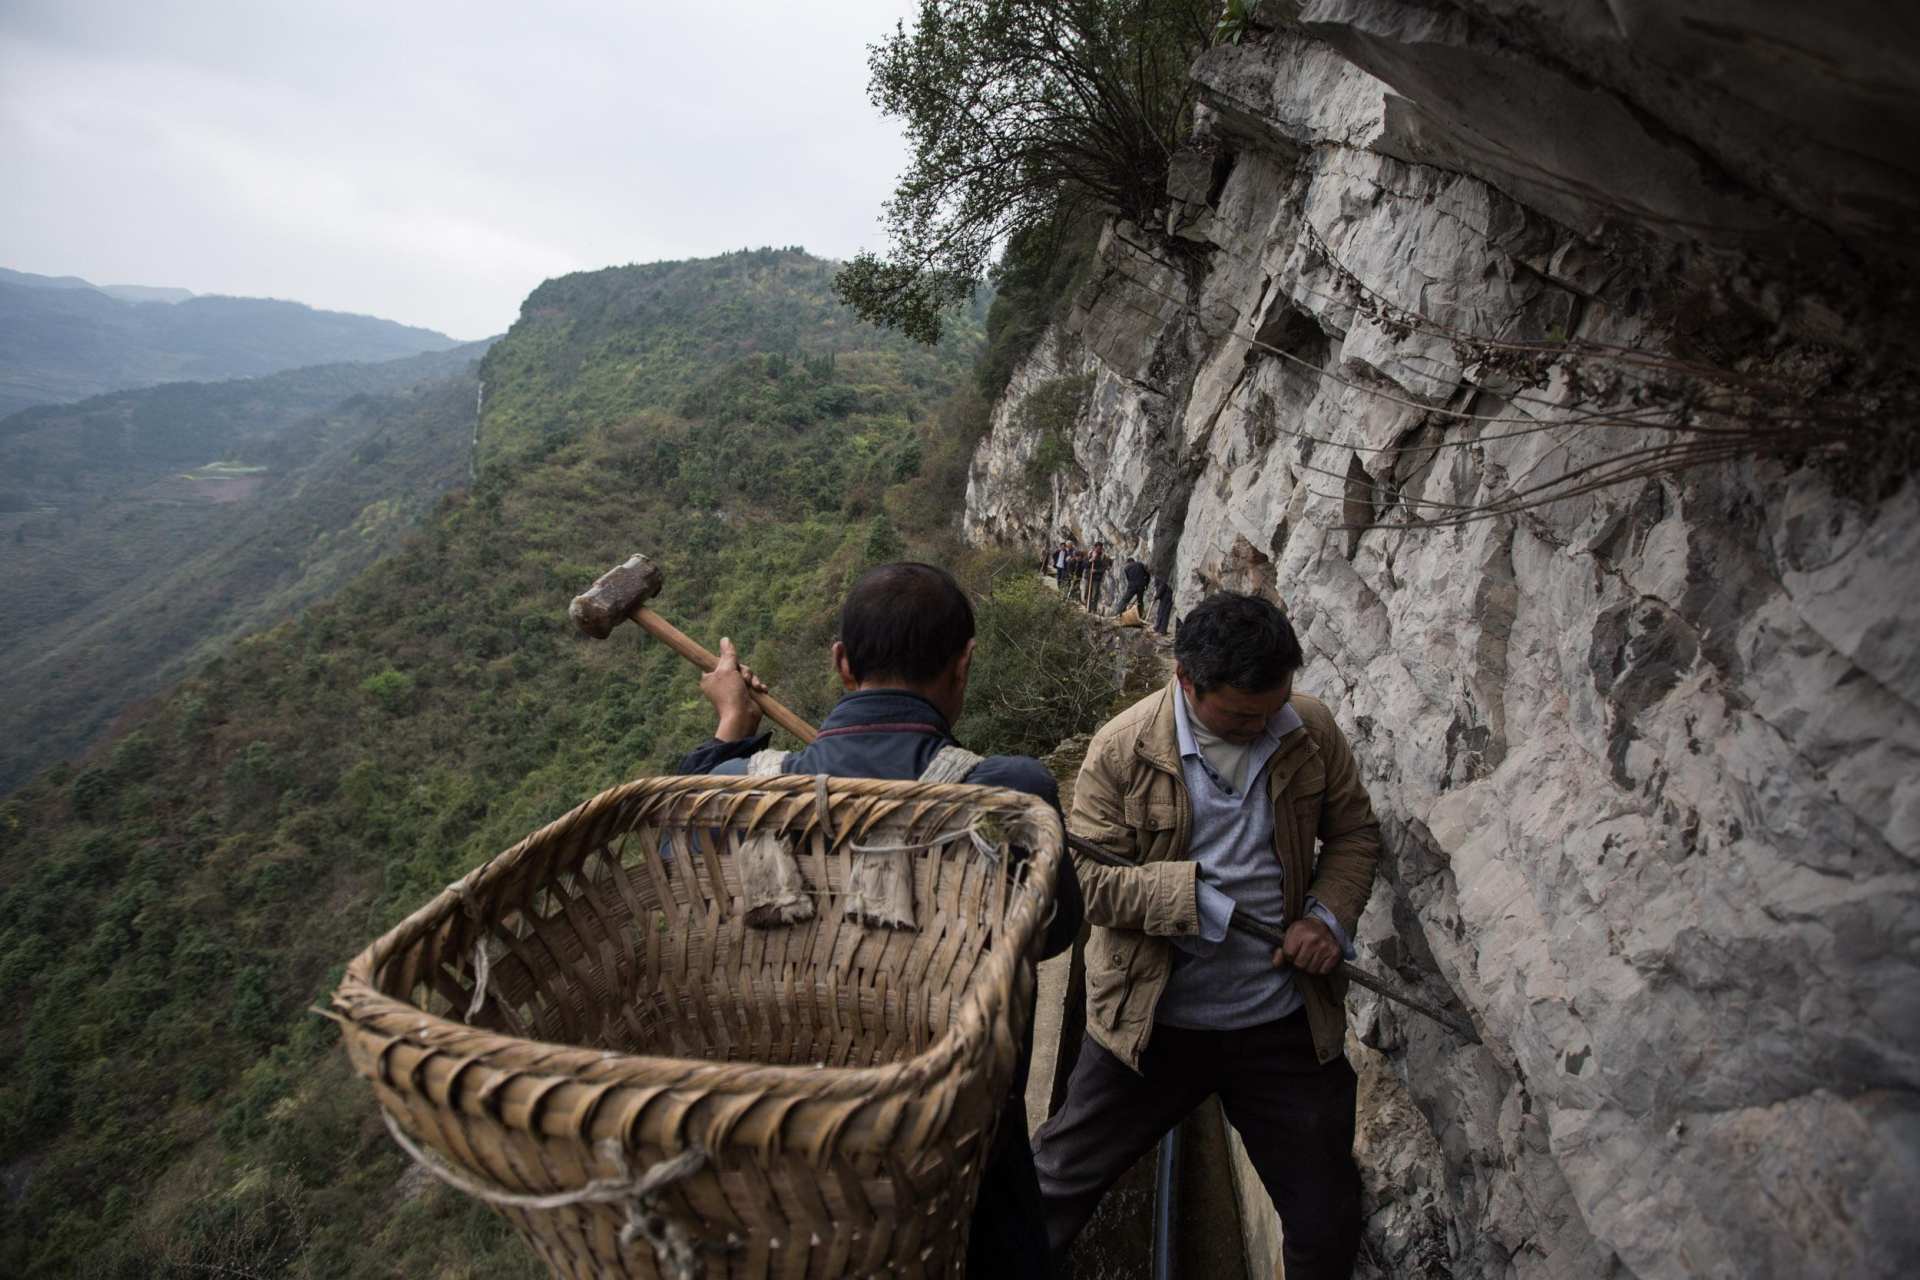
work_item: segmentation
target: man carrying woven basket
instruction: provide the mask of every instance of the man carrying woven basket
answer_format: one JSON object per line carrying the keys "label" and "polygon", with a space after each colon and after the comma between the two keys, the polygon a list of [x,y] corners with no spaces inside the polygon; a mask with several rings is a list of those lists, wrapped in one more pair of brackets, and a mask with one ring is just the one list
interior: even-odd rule
{"label": "man carrying woven basket", "polygon": [[[1344,982],[1327,976],[1346,952],[1371,888],[1380,844],[1378,827],[1347,742],[1325,705],[1292,689],[1303,651],[1283,612],[1258,597],[1221,592],[1186,617],[1175,643],[1176,679],[1105,726],[1093,739],[1075,789],[1070,825],[1075,834],[1143,866],[1128,869],[1079,860],[1092,932],[1086,951],[1088,1030],[1062,1107],[1039,1129],[1036,1154],[1051,1246],[1062,1256],[1111,1184],[1197,1105],[1218,1094],[1281,1218],[1287,1280],[1351,1276],[1361,1224],[1359,1175],[1352,1154],[1357,1080],[1344,1057]],[[1287,924],[1281,949],[1226,927],[1235,910]]]}
{"label": "man carrying woven basket", "polygon": [[[719,719],[714,737],[683,759],[681,773],[741,774],[762,771],[898,780],[941,780],[1010,788],[1040,797],[1058,809],[1058,786],[1043,765],[1028,757],[972,755],[954,741],[951,726],[961,715],[974,649],[975,619],[965,593],[945,570],[919,563],[893,563],[872,568],[855,583],[843,605],[832,660],[846,692],[826,718],[815,741],[800,752],[768,760],[770,735],[758,733],[761,713],[748,690],[766,688],[738,659],[730,640],[723,639],[718,667],[700,682]],[[1023,1103],[1031,1049],[1030,1029],[981,1182],[969,1236],[967,1274],[1002,1279],[1051,1276],[1048,1244]],[[1070,948],[1083,922],[1082,894],[1071,863],[1063,861],[1055,888],[1056,909],[1044,935],[1042,959]]]}

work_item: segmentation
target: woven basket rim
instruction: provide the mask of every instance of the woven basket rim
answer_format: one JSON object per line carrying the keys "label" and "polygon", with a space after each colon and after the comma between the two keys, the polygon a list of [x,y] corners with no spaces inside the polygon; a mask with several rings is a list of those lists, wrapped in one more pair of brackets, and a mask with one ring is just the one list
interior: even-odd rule
{"label": "woven basket rim", "polygon": [[[653,1095],[663,1090],[742,1093],[807,1100],[876,1099],[919,1091],[989,1035],[989,1026],[1010,998],[1012,970],[1042,927],[1041,903],[1050,896],[1065,851],[1060,813],[1038,797],[1010,789],[975,785],[826,777],[827,792],[870,799],[864,829],[908,806],[990,809],[1028,851],[1027,890],[1013,889],[1004,921],[995,927],[1014,945],[997,946],[956,1008],[949,1027],[920,1053],[882,1066],[853,1067],[727,1062],[619,1052],[517,1037],[470,1026],[378,990],[373,978],[386,959],[414,943],[579,825],[618,818],[623,808],[698,792],[697,804],[726,803],[728,816],[758,799],[764,812],[805,801],[810,811],[820,785],[815,775],[758,776],[667,775],[637,779],[600,793],[469,872],[368,945],[350,962],[330,1002],[330,1015],[348,1032],[385,1042],[380,1058],[385,1076],[386,1049],[405,1044],[421,1052],[402,1080],[386,1079],[388,1087],[422,1093],[440,1092],[422,1079],[428,1059],[448,1059],[435,1074],[444,1090],[494,1100],[495,1120],[526,1132],[556,1132],[541,1123],[547,1098],[570,1112],[597,1108],[629,1089]],[[495,1090],[506,1078],[530,1086],[535,1103],[502,1114]],[[588,1089],[589,1097],[559,1097]],[[805,829],[811,819],[785,828]],[[731,915],[721,927],[737,927]]]}

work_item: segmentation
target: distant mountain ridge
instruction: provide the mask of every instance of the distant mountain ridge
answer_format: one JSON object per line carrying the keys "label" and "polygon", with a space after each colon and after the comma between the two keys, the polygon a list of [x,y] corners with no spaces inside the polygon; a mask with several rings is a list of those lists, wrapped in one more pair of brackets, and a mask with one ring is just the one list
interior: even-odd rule
{"label": "distant mountain ridge", "polygon": [[458,341],[435,331],[364,315],[318,310],[298,302],[195,294],[182,288],[138,285],[97,286],[77,276],[46,276],[0,268],[0,417],[34,405],[69,403],[99,394],[171,382],[256,377],[295,368],[346,362],[375,362],[453,348]]}
{"label": "distant mountain ridge", "polygon": [[150,302],[177,303],[197,296],[193,291],[176,287],[133,285],[97,285],[78,276],[49,277],[0,267],[0,284],[11,284],[27,287],[58,289],[89,289],[128,302]]}

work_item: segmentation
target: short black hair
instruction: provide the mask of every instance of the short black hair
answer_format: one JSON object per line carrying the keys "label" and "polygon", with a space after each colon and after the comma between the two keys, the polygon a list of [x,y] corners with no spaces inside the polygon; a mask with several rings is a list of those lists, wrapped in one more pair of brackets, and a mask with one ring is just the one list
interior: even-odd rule
{"label": "short black hair", "polygon": [[924,684],[938,677],[963,651],[975,634],[975,618],[969,599],[949,572],[935,566],[917,562],[893,562],[870,569],[857,580],[842,605],[839,638],[845,649],[849,667],[856,680],[897,680],[910,684]]}
{"label": "short black hair", "polygon": [[1304,664],[1304,654],[1293,627],[1279,608],[1262,597],[1224,591],[1208,597],[1183,620],[1175,640],[1175,656],[1198,696],[1223,685],[1250,692],[1265,692],[1279,687]]}

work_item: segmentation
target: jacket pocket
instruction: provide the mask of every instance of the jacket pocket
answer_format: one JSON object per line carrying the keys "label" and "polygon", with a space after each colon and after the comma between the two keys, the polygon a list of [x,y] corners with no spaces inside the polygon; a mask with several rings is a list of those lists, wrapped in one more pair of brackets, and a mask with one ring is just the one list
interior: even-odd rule
{"label": "jacket pocket", "polygon": [[1137,830],[1148,831],[1172,830],[1177,825],[1177,807],[1170,801],[1164,801],[1129,795],[1123,800],[1123,814],[1128,826]]}
{"label": "jacket pocket", "polygon": [[1145,863],[1183,857],[1183,851],[1175,848],[1178,820],[1178,806],[1171,801],[1128,795],[1123,802],[1124,819],[1133,834],[1138,855]]}
{"label": "jacket pocket", "polygon": [[1138,944],[1137,936],[1129,936],[1123,932],[1096,926],[1090,931],[1085,952],[1088,1013],[1090,1018],[1110,1031],[1117,1031],[1130,986],[1129,973],[1131,956]]}

